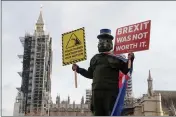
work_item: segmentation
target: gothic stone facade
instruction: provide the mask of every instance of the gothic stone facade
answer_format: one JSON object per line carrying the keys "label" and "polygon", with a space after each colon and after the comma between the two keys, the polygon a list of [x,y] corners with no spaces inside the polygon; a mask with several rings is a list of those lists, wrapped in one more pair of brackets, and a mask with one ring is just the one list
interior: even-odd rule
{"label": "gothic stone facade", "polygon": [[60,104],[59,106],[56,104],[54,104],[52,108],[51,107],[49,114],[50,112],[50,116],[91,116],[92,114],[89,108],[89,105],[87,104],[73,104],[75,103],[71,104],[68,104],[64,103],[66,104]]}
{"label": "gothic stone facade", "polygon": [[137,99],[135,100],[133,108],[129,109],[126,115],[143,116],[176,116],[176,91],[165,91],[153,90],[153,80],[152,80],[150,72],[149,71],[148,86],[148,94],[143,94],[142,98]]}
{"label": "gothic stone facade", "polygon": [[[142,97],[138,99],[134,99],[133,106],[128,106],[128,108],[125,108],[122,114],[128,116],[132,115],[135,116],[176,116],[176,91],[165,91],[153,90],[153,80],[152,80],[150,72],[149,71],[148,86],[148,93],[143,95]],[[128,103],[127,105],[129,105]]]}
{"label": "gothic stone facade", "polygon": [[85,103],[84,101],[84,97],[82,97],[81,102],[80,104],[75,104],[75,100],[71,105],[70,100],[70,99],[69,95],[67,101],[60,101],[60,96],[57,96],[56,99],[56,104],[52,104],[50,109],[49,111],[49,115],[52,116],[91,116],[92,114],[90,110],[90,105],[89,103]]}

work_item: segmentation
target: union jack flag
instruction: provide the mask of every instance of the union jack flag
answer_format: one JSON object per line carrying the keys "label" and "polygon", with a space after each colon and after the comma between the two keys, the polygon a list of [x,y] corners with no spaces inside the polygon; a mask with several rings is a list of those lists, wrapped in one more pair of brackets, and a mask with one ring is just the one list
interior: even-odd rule
{"label": "union jack flag", "polygon": [[131,78],[130,73],[126,74],[128,75],[123,74],[120,70],[119,75],[119,88],[122,88],[122,86],[124,82],[124,80],[127,80]]}
{"label": "union jack flag", "polygon": [[[119,87],[119,93],[117,97],[116,101],[114,105],[114,107],[111,113],[111,116],[120,116],[123,109],[125,96],[126,94],[127,83],[128,79],[132,78],[131,77],[131,73],[132,75],[133,68],[131,68],[127,75],[123,74],[120,70],[119,75],[119,83],[118,81]],[[114,56],[123,61],[126,62],[129,60],[127,59],[126,59],[125,55],[114,55],[113,52],[111,53],[106,53],[112,56]]]}
{"label": "union jack flag", "polygon": [[[120,70],[119,75],[119,83],[118,81],[119,87],[119,93],[117,97],[116,101],[114,105],[114,107],[111,113],[111,116],[120,116],[123,109],[125,96],[126,94],[127,83],[128,79],[132,78],[131,77],[131,73],[132,75],[133,68],[131,68],[127,75],[123,74]],[[125,55],[114,55],[113,52],[110,52],[106,53],[106,54],[117,57],[119,59],[125,62],[129,61],[127,60],[129,59],[126,59]]]}
{"label": "union jack flag", "polygon": [[123,109],[125,96],[126,94],[127,82],[130,77],[131,79],[131,69],[127,75],[126,75],[121,72],[119,72],[119,93],[117,97],[116,101],[114,105],[114,107],[112,111],[111,116],[121,116],[121,113]]}

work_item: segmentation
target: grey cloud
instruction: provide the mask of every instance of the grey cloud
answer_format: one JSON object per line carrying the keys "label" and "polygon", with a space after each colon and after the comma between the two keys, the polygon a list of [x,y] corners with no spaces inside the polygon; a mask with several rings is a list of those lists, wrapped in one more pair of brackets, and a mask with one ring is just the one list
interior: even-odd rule
{"label": "grey cloud", "polygon": [[14,84],[10,83],[9,84],[3,85],[2,90],[10,90],[13,86],[12,85]]}

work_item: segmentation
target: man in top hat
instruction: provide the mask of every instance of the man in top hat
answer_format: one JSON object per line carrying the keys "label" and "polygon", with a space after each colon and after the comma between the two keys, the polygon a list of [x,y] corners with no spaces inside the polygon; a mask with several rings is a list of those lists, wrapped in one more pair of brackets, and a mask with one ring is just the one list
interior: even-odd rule
{"label": "man in top hat", "polygon": [[118,84],[118,80],[119,71],[121,71],[125,74],[127,74],[128,73],[130,69],[129,64],[133,65],[134,55],[133,53],[129,53],[128,56],[128,62],[125,62],[119,58],[116,57],[106,53],[110,52],[113,48],[113,44],[112,40],[115,38],[111,35],[111,30],[107,29],[101,29],[100,31],[100,35],[97,36],[98,40],[99,38],[98,49],[99,53],[93,56],[93,57],[90,62],[90,66],[89,66],[88,70],[81,68],[77,65],[73,63],[72,70],[75,71],[85,77],[91,79],[93,79],[92,88],[92,104],[95,117],[96,116],[110,116],[112,110],[116,100],[116,98],[118,94],[119,89]]}

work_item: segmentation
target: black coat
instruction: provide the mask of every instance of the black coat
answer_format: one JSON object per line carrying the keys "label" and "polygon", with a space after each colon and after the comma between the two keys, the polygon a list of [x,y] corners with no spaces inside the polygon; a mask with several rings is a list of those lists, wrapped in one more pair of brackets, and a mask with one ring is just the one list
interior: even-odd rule
{"label": "black coat", "polygon": [[97,54],[91,59],[89,68],[88,69],[88,70],[81,68],[78,67],[77,72],[81,74],[83,76],[90,79],[93,79],[92,88],[92,90],[114,90],[112,89],[117,90],[118,86],[119,70],[126,74],[128,73],[130,69],[128,67],[128,62],[124,62],[124,61],[118,58],[107,54],[101,53],[102,54]]}

